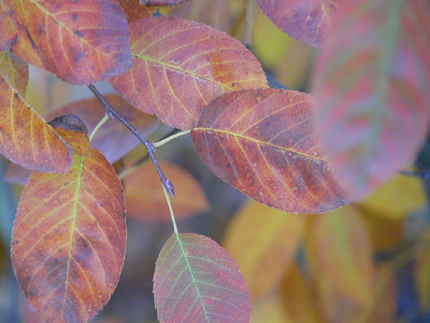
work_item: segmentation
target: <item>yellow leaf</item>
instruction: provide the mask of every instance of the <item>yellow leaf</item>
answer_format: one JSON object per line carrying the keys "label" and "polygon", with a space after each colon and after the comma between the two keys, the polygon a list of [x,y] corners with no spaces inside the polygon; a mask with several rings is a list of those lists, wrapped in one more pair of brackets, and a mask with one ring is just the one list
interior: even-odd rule
{"label": "yellow leaf", "polygon": [[424,187],[420,178],[402,175],[396,175],[388,182],[375,190],[362,200],[358,204],[362,207],[377,215],[392,219],[401,219],[406,217],[411,214],[411,212],[425,208],[427,201]]}
{"label": "yellow leaf", "polygon": [[419,307],[422,314],[427,313],[430,307],[430,229],[428,226],[420,238],[416,253],[415,264],[414,262],[415,270],[415,283],[418,294],[419,302]]}
{"label": "yellow leaf", "polygon": [[225,237],[224,244],[227,251],[234,258],[240,269],[247,283],[251,297],[254,300],[264,296],[275,289],[279,284],[293,263],[296,250],[302,236],[304,227],[304,219],[301,215],[285,213],[279,210],[270,208],[253,201],[249,200],[239,211],[228,226]]}
{"label": "yellow leaf", "polygon": [[290,320],[286,312],[285,308],[285,304],[279,292],[267,296],[259,301],[252,305],[252,312],[250,320],[250,323],[260,323],[264,322],[277,323],[296,323],[297,321]]}

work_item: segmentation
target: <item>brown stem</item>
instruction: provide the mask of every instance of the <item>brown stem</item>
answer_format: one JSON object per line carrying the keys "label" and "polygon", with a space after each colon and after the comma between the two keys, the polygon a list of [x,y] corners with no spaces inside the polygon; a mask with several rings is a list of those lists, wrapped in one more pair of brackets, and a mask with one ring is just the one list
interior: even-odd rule
{"label": "brown stem", "polygon": [[101,94],[94,86],[92,83],[88,85],[89,88],[103,105],[110,117],[114,119],[116,118],[124,124],[140,141],[144,144],[153,163],[159,175],[161,183],[172,197],[175,197],[175,193],[173,185],[170,180],[167,179],[163,173],[154,155],[155,149],[154,145],[149,141],[138,131],[113,108],[109,104]]}

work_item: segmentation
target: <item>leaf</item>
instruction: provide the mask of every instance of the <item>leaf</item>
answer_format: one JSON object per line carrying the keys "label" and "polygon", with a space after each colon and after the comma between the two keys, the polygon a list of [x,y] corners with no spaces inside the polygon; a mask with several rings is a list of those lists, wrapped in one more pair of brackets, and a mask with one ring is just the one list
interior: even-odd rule
{"label": "leaf", "polygon": [[306,1],[288,0],[257,0],[257,3],[264,14],[280,29],[291,37],[301,41],[309,45],[318,47],[320,44],[330,24],[330,20],[336,11],[338,4],[342,0],[324,0],[318,1],[310,0]]}
{"label": "leaf", "polygon": [[112,167],[97,150],[92,149],[88,157],[73,154],[73,165],[66,174],[46,174],[35,172],[31,175],[21,197],[15,220],[12,234],[11,253],[16,276],[27,298],[47,322],[81,323],[89,321],[108,301],[118,281],[123,264],[126,234],[124,198],[121,185]]}
{"label": "leaf", "polygon": [[414,279],[415,279],[414,284],[417,292],[418,298],[418,303],[420,312],[424,314],[428,313],[430,306],[430,230],[428,226],[422,233],[419,239],[417,247],[415,252],[414,271],[415,272]]}
{"label": "leaf", "polygon": [[14,25],[11,18],[10,19],[11,12],[10,8],[6,5],[9,0],[0,0],[0,51],[6,51],[10,49],[11,43],[15,41],[18,36]]}
{"label": "leaf", "polygon": [[282,298],[280,292],[276,293],[269,295],[257,302],[252,304],[252,311],[250,321],[250,323],[260,323],[264,322],[277,323],[292,323],[297,322],[291,320],[288,315],[285,309],[285,305]]}
{"label": "leaf", "polygon": [[94,0],[82,1],[66,0],[44,1],[25,0],[19,1],[3,0],[10,8],[10,14],[17,28],[19,40],[10,47],[16,55],[32,64],[34,64],[55,74],[62,80],[71,84],[87,84],[103,80],[125,72],[131,65],[126,19],[121,8],[116,0]]}
{"label": "leaf", "polygon": [[24,185],[25,185],[30,175],[31,175],[33,171],[29,169],[25,168],[14,163],[10,163],[8,168],[5,174],[4,178],[7,182],[15,184]]}
{"label": "leaf", "polygon": [[302,215],[288,214],[278,210],[269,208],[254,201],[248,201],[236,214],[230,223],[226,231],[223,245],[238,265],[247,283],[250,294],[253,301],[265,297],[277,288],[294,262],[298,245],[303,235],[304,227],[304,219]]}
{"label": "leaf", "polygon": [[428,104],[430,100],[430,67],[428,56],[430,45],[425,39],[430,39],[430,6],[428,1],[382,1],[367,0],[363,1],[346,1],[339,9],[339,13],[331,23],[331,30],[328,34],[315,66],[313,78],[313,92],[315,96],[315,116],[317,127],[317,132],[333,168],[333,171],[352,193],[359,195],[370,190],[383,182],[406,165],[411,163],[427,135],[430,116]]}
{"label": "leaf", "polygon": [[289,274],[282,284],[281,288],[284,307],[284,309],[288,314],[292,322],[318,323],[323,322],[318,306],[315,290],[315,282],[309,277],[301,272],[299,267],[295,264],[294,264]]}
{"label": "leaf", "polygon": [[8,52],[0,52],[0,69],[7,77],[9,81],[16,90],[23,96],[24,96],[27,88],[28,82],[29,77],[28,64],[21,60],[12,53]]}
{"label": "leaf", "polygon": [[[43,172],[65,173],[73,160],[69,148],[49,125],[33,110],[19,93],[0,69],[0,110],[0,153],[13,162],[18,164],[24,167]],[[14,80],[20,77],[18,75],[10,76]]]}
{"label": "leaf", "polygon": [[45,322],[37,311],[30,303],[26,298],[24,301],[23,319],[23,323],[45,323]]}
{"label": "leaf", "polygon": [[130,23],[136,20],[144,18],[151,17],[156,10],[156,8],[147,7],[140,4],[138,0],[118,0],[118,1],[122,8],[124,12],[127,19],[127,22]]}
{"label": "leaf", "polygon": [[315,213],[335,209],[352,200],[338,184],[320,150],[314,134],[310,108],[311,97],[304,93],[285,90],[263,89],[249,89],[228,93],[212,101],[203,111],[195,128],[190,133],[195,148],[201,158],[215,174],[257,202],[292,213]]}
{"label": "leaf", "polygon": [[357,202],[360,207],[382,217],[394,220],[399,219],[403,219],[409,216],[414,212],[425,209],[427,205],[427,197],[423,182],[421,178],[402,175],[396,175],[388,182],[374,190],[367,196],[363,199]]}
{"label": "leaf", "polygon": [[162,6],[177,5],[191,0],[139,0],[140,2],[140,4],[150,6]]}
{"label": "leaf", "polygon": [[[129,219],[141,220],[151,222],[167,222],[171,221],[170,213],[159,178],[159,176],[152,163],[146,163],[145,165],[124,178],[125,194],[127,205],[127,215]],[[175,185],[176,198],[172,200],[172,206],[175,211],[175,218],[180,219],[184,218],[207,211],[210,207],[206,197],[199,183],[188,172],[174,164],[164,161],[158,160],[159,164],[165,175]]]}
{"label": "leaf", "polygon": [[267,87],[264,72],[256,59],[241,43],[229,36],[208,26],[201,25],[195,22],[173,17],[152,17],[133,22],[129,25],[133,62],[133,67],[125,74],[115,77],[109,81],[115,89],[129,102],[135,107],[151,114],[156,113],[165,124],[182,129],[189,129],[193,127],[202,109],[214,98],[230,90],[252,87]]}
{"label": "leaf", "polygon": [[237,266],[221,246],[207,237],[195,234],[180,234],[174,233],[163,247],[157,260],[154,278],[154,297],[160,323],[184,322],[191,323],[218,322],[216,323],[248,322],[251,309],[249,294],[246,288],[246,284]]}
{"label": "leaf", "polygon": [[351,206],[346,206],[342,208],[314,218],[313,224],[311,228],[309,242],[307,250],[307,257],[319,286],[320,297],[324,302],[325,311],[328,316],[336,315],[336,304],[341,301],[345,306],[354,304],[362,309],[371,306],[373,299],[373,284],[374,274],[372,258],[372,251],[365,227],[359,216],[358,212]]}
{"label": "leaf", "polygon": [[[91,142],[91,146],[101,152],[110,163],[117,161],[141,143],[120,121],[110,119],[100,128],[94,137]],[[118,95],[109,94],[104,96],[108,103],[115,109],[140,132],[145,136],[152,134],[159,125],[159,121],[155,116],[151,116],[139,111],[134,108]],[[91,98],[71,103],[49,114],[48,118],[52,118],[56,116],[68,114],[74,114],[80,117],[88,128],[90,134],[105,114],[105,109],[98,99]]]}

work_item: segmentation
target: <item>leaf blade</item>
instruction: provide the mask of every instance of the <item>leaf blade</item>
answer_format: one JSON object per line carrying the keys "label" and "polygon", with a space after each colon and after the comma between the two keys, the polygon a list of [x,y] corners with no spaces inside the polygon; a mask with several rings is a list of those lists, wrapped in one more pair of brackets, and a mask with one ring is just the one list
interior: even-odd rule
{"label": "leaf blade", "polygon": [[[250,313],[250,301],[243,278],[234,262],[223,249],[215,242],[206,237],[194,234],[174,234],[167,241],[159,255],[154,276],[154,297],[160,323],[187,321],[191,323],[212,322],[226,323],[231,322],[248,322]],[[180,282],[178,272],[171,269],[179,265],[183,269],[184,276]],[[192,285],[191,292],[186,292],[186,284]],[[197,309],[193,307],[197,304]]]}
{"label": "leaf blade", "polygon": [[195,148],[201,158],[216,175],[258,202],[290,213],[314,213],[337,208],[351,201],[352,197],[345,192],[333,175],[318,146],[311,121],[310,108],[311,97],[303,93],[293,91],[266,89],[247,89],[228,93],[212,101],[201,114],[196,128],[191,131],[191,137]]}

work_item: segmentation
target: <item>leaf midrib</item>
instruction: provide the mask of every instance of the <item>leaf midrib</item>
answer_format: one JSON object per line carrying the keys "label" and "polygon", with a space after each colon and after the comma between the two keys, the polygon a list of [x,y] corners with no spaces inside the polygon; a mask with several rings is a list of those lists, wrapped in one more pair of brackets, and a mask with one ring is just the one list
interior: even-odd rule
{"label": "leaf midrib", "polygon": [[309,155],[305,153],[301,152],[288,148],[276,145],[256,139],[223,130],[208,128],[195,128],[191,130],[194,131],[199,131],[216,132],[222,134],[228,135],[236,138],[240,138],[246,140],[252,141],[258,144],[266,145],[271,147],[296,154],[303,157],[312,159],[324,162],[326,162],[326,160],[322,158],[314,156]]}

